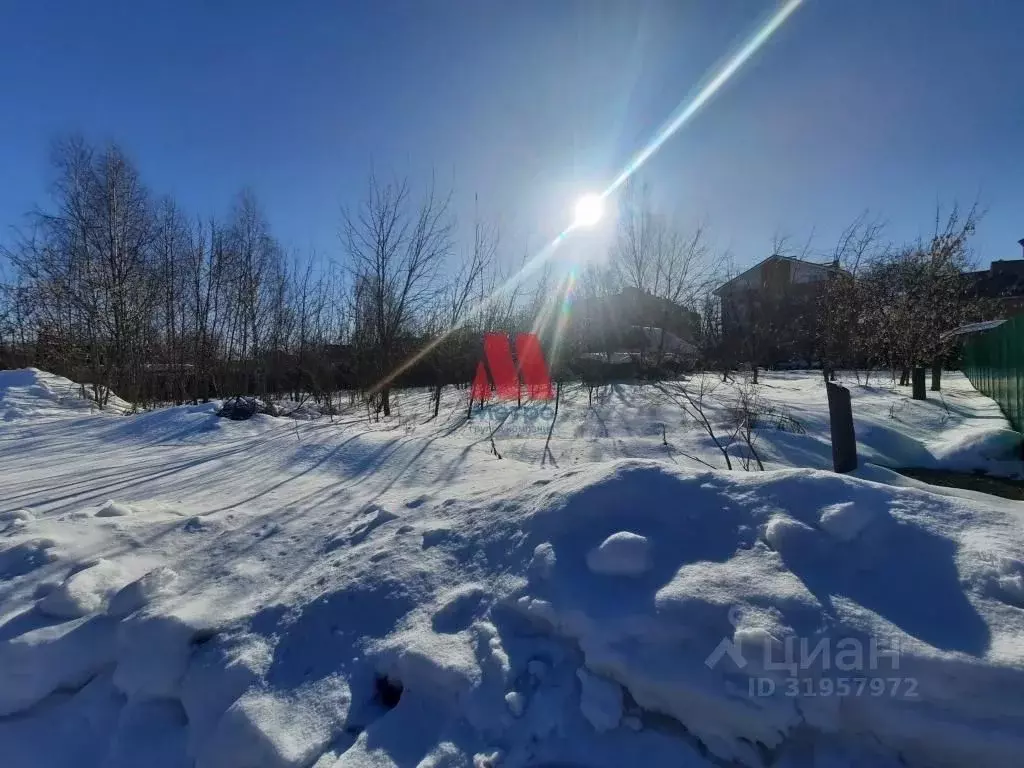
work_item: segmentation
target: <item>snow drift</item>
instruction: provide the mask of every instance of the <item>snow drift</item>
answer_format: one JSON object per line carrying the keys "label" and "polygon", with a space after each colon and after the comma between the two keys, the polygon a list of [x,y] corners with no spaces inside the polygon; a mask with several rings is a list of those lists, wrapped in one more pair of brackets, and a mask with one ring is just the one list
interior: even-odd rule
{"label": "snow drift", "polygon": [[[140,764],[151,732],[165,745],[161,764],[202,766],[427,765],[653,764],[711,765],[730,760],[754,767],[816,753],[882,761],[900,756],[911,765],[1011,765],[1024,747],[1024,619],[1016,582],[1024,572],[1024,540],[1015,514],[949,498],[805,469],[762,473],[685,473],[654,462],[629,461],[551,473],[500,496],[476,489],[436,506],[419,503],[397,509],[367,508],[338,533],[323,536],[319,551],[292,553],[303,566],[271,602],[226,623],[189,614],[215,583],[185,583],[165,566],[134,579],[105,560],[80,570],[0,628],[0,706],[23,723],[74,712],[99,697],[109,710],[90,715],[106,723],[90,746],[101,764]],[[823,649],[881,640],[877,668],[866,657],[850,671],[828,665],[830,649],[795,669],[776,662],[802,660],[779,652],[802,642]],[[901,679],[894,692],[826,696],[844,678]],[[24,726],[0,720],[0,749],[28,736]],[[34,521],[6,535],[6,551],[32,540]],[[256,545],[244,557],[255,564],[278,545]],[[400,692],[396,705],[380,699],[381,679]],[[72,528],[103,519],[82,517],[66,521]],[[724,640],[741,658],[715,653]],[[777,651],[768,669],[762,649]]]}
{"label": "snow drift", "polygon": [[[500,461],[490,450],[487,412],[463,424],[463,405],[434,422],[429,396],[395,395],[395,421],[368,422],[365,413],[304,422],[257,415],[245,422],[218,418],[215,403],[114,418],[43,396],[40,371],[0,375],[0,410],[20,401],[22,414],[6,423],[0,446],[0,763],[7,766],[257,766],[728,766],[1014,766],[1024,744],[1024,537],[1021,503],[927,486],[867,463],[854,478],[821,470],[827,448],[817,404],[820,376],[764,375],[763,396],[787,403],[804,432],[762,428],[758,440],[770,472],[718,472],[686,456],[717,459],[706,439],[656,427],[678,418],[646,388],[612,388],[595,402],[565,393],[549,452],[542,454],[550,422],[506,414]],[[1014,438],[978,394],[951,388],[949,410],[934,401],[892,410],[893,394],[858,389],[861,449],[881,459],[901,456],[1009,467]]]}
{"label": "snow drift", "polygon": [[[0,412],[4,421],[59,415],[67,411],[89,412],[97,410],[96,402],[90,399],[91,390],[69,379],[34,368],[0,371]],[[108,412],[123,414],[129,409],[129,404],[112,393],[105,407]]]}

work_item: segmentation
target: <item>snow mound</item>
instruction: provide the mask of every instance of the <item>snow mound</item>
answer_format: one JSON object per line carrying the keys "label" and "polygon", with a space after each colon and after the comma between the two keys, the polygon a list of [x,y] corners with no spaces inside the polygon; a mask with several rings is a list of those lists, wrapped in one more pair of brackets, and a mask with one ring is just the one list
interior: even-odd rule
{"label": "snow mound", "polygon": [[[995,573],[978,532],[999,536],[1005,549],[1024,555],[1024,539],[1014,516],[967,501],[813,470],[689,474],[646,461],[554,472],[543,485],[517,485],[438,524],[425,507],[414,507],[428,525],[376,526],[372,537],[358,535],[378,520],[373,512],[357,515],[344,534],[350,570],[318,570],[316,596],[253,618],[241,630],[278,643],[266,672],[252,667],[240,679],[255,680],[225,712],[196,764],[215,765],[234,750],[257,765],[294,765],[323,753],[319,765],[491,764],[497,755],[501,765],[576,764],[682,764],[801,765],[808,753],[858,761],[865,765],[1007,765],[1024,745],[1018,725],[1024,715],[1024,619],[986,596],[991,585],[1013,592],[1017,570],[1011,562]],[[376,678],[399,693],[384,705],[373,692]],[[339,674],[347,681],[349,699],[330,687]],[[313,708],[333,699],[342,717]],[[288,734],[305,734],[301,750]]]}
{"label": "snow mound", "polygon": [[538,544],[534,551],[533,555],[528,567],[528,573],[531,580],[542,580],[548,578],[553,572],[558,559],[554,549],[550,543],[545,542]]}
{"label": "snow mound", "polygon": [[130,580],[124,569],[115,562],[107,560],[101,560],[73,574],[38,602],[37,607],[39,611],[46,615],[59,618],[76,618],[106,610],[108,600]]}
{"label": "snow mound", "polygon": [[993,564],[988,568],[988,588],[985,593],[993,598],[1024,609],[1024,562],[1012,557],[1003,556],[997,558]]}
{"label": "snow mound", "polygon": [[[81,385],[66,378],[34,368],[0,371],[0,413],[6,422],[42,416],[50,417],[99,410],[90,387]],[[121,415],[130,409],[130,404],[110,393],[103,410]]]}
{"label": "snow mound", "polygon": [[765,527],[764,540],[770,547],[781,553],[794,553],[800,550],[817,546],[817,533],[814,528],[785,514],[776,514],[771,517]]}
{"label": "snow mound", "polygon": [[7,531],[16,529],[25,528],[35,517],[31,511],[23,509],[18,509],[2,512],[0,512],[0,531]]}
{"label": "snow mound", "polygon": [[581,684],[580,699],[580,707],[584,716],[597,732],[601,732],[618,728],[623,716],[623,697],[622,688],[618,683],[594,674],[583,667],[576,671]]}
{"label": "snow mound", "polygon": [[24,575],[58,559],[57,549],[57,542],[53,539],[45,537],[40,537],[18,541],[7,547],[0,549],[0,579],[9,579]]}
{"label": "snow mound", "polygon": [[505,694],[505,700],[512,715],[518,718],[522,716],[525,708],[526,700],[524,695],[518,691],[511,691]]}
{"label": "snow mound", "polygon": [[612,575],[638,576],[650,569],[650,545],[646,538],[627,531],[620,531],[610,536],[587,554],[587,565],[593,573]]}
{"label": "snow mound", "polygon": [[[171,764],[281,768],[379,766],[686,765],[694,768],[835,765],[938,767],[1015,765],[1024,747],[1024,614],[1021,610],[1024,546],[1020,504],[943,495],[810,469],[695,473],[656,461],[632,460],[544,469],[489,458],[464,475],[452,471],[426,505],[421,481],[396,482],[376,501],[327,472],[322,486],[302,488],[318,505],[293,509],[271,490],[266,514],[245,504],[202,512],[202,526],[154,515],[148,502],[118,526],[89,515],[41,516],[30,522],[32,532],[98,538],[108,556],[69,576],[61,563],[46,562],[55,544],[18,533],[0,539],[0,590],[17,597],[19,612],[0,617],[0,718],[0,748],[27,743],[29,727],[44,732],[51,711],[72,722],[91,711],[94,751],[114,765]],[[318,453],[284,429],[270,450],[294,443],[303,468],[339,459],[331,449]],[[29,750],[21,764],[52,764]],[[385,434],[386,445],[400,451],[404,439]],[[35,603],[45,584],[58,585]]]}
{"label": "snow mound", "polygon": [[342,678],[333,677],[316,684],[294,696],[283,696],[274,692],[251,689],[236,700],[220,719],[209,745],[196,763],[197,768],[231,768],[242,765],[257,768],[302,768],[311,764],[326,748],[344,724],[347,717],[351,698],[347,683]]}
{"label": "snow mound", "polygon": [[995,427],[965,427],[952,430],[940,440],[935,440],[928,447],[940,466],[950,469],[968,471],[987,461],[998,462],[1020,461],[1021,456],[1022,438],[1020,433],[1010,429]]}
{"label": "snow mound", "polygon": [[114,638],[117,624],[105,617],[97,616],[34,629],[0,643],[0,717],[20,712],[38,703],[59,689],[74,689],[82,685],[114,660]]}
{"label": "snow mound", "polygon": [[117,639],[117,665],[114,671],[113,684],[130,700],[139,701],[164,698],[176,699],[180,697],[180,687],[189,665],[195,644],[203,635],[203,628],[196,626],[183,617],[171,614],[141,612],[130,616],[119,624]]}
{"label": "snow mound", "polygon": [[95,514],[96,517],[115,517],[128,516],[134,514],[134,510],[130,505],[119,503],[113,500],[108,500]]}
{"label": "snow mound", "polygon": [[840,541],[850,541],[859,535],[879,514],[879,510],[873,506],[859,504],[854,501],[848,501],[827,506],[822,510],[819,522],[820,527]]}
{"label": "snow mound", "polygon": [[172,569],[165,567],[158,567],[120,589],[112,598],[107,609],[109,615],[120,617],[124,617],[144,607],[158,597],[172,593],[178,574]]}

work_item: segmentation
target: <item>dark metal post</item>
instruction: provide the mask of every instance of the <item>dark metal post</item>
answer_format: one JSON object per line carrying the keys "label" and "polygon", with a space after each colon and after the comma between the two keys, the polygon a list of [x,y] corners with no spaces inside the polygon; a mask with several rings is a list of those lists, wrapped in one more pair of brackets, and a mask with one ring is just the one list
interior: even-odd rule
{"label": "dark metal post", "polygon": [[826,382],[829,410],[834,471],[844,473],[856,469],[858,462],[850,393],[846,387],[830,382]]}

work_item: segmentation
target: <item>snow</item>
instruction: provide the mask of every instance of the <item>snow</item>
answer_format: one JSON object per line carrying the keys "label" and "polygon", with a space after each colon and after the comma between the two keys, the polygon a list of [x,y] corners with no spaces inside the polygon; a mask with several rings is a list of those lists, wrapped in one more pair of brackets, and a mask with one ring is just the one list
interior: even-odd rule
{"label": "snow", "polygon": [[208,746],[222,716],[235,701],[249,689],[257,687],[270,668],[273,660],[273,647],[270,638],[242,633],[228,633],[220,642],[200,644],[190,659],[188,668],[181,682],[180,698],[189,723],[187,753],[193,759],[208,752]]}
{"label": "snow", "polygon": [[317,682],[293,696],[283,696],[274,692],[250,689],[231,704],[219,721],[207,747],[196,762],[197,768],[228,768],[241,765],[257,768],[298,768],[309,765],[322,753],[345,723],[351,698],[347,684],[341,678],[331,677]]}
{"label": "snow", "polygon": [[146,606],[156,598],[172,594],[178,577],[176,572],[166,567],[158,567],[120,589],[110,600],[107,611],[109,615],[123,618]]}
{"label": "snow", "polygon": [[608,731],[618,727],[623,717],[622,687],[614,681],[595,675],[583,667],[576,671],[581,684],[580,699],[580,709],[585,718],[598,732]]}
{"label": "snow", "polygon": [[517,691],[511,691],[505,694],[505,701],[514,717],[521,717],[524,711],[526,702],[524,695]]}
{"label": "snow", "polygon": [[119,625],[117,639],[117,665],[114,671],[113,684],[131,701],[166,698],[175,699],[180,698],[180,686],[189,664],[195,641],[201,637],[202,631],[174,614],[141,612],[122,620]]}
{"label": "snow", "polygon": [[105,616],[81,618],[58,624],[30,629],[5,641],[0,647],[0,716],[24,712],[59,690],[77,688],[86,683],[116,658],[114,643],[116,624]]}
{"label": "snow", "polygon": [[134,510],[128,505],[118,503],[112,500],[108,500],[96,513],[96,517],[119,517],[133,514]]}
{"label": "snow", "polygon": [[587,564],[591,572],[599,574],[627,576],[640,576],[650,568],[650,545],[645,537],[626,531],[621,531],[611,535],[587,554]]}
{"label": "snow", "polygon": [[[59,557],[53,550],[57,545],[53,539],[45,538],[26,538],[0,551],[0,577],[10,579],[30,572],[49,562],[55,561]],[[8,534],[14,533],[10,528],[6,530]],[[20,526],[11,526],[16,529]]]}
{"label": "snow", "polygon": [[[0,381],[0,412],[3,420],[9,422],[30,419],[36,421],[55,417],[60,418],[66,416],[66,411],[91,412],[99,410],[90,386],[84,387],[66,378],[33,368],[3,372]],[[112,394],[104,407],[108,412],[122,414],[130,410],[128,403]]]}
{"label": "snow", "polygon": [[528,572],[529,578],[533,581],[538,581],[546,579],[550,577],[554,571],[555,566],[557,562],[557,556],[553,547],[549,542],[543,542],[536,547],[528,567]]}
{"label": "snow", "polygon": [[187,764],[185,749],[186,717],[180,703],[169,698],[138,703],[130,703],[121,708],[115,731],[103,764],[112,768],[134,768],[141,765],[151,768],[181,768]]}
{"label": "snow", "polygon": [[877,507],[861,505],[853,501],[848,501],[827,506],[821,512],[819,520],[819,526],[840,541],[848,542],[856,537],[880,514]]}
{"label": "snow", "polygon": [[58,618],[77,618],[104,611],[109,600],[129,579],[125,571],[117,562],[101,559],[85,568],[72,574],[36,604],[37,609],[45,615]]}
{"label": "snow", "polygon": [[811,551],[818,548],[818,535],[815,529],[810,526],[783,513],[772,515],[764,527],[764,540],[772,548],[781,553],[797,554],[801,551]]}
{"label": "snow", "polygon": [[[393,392],[396,416],[372,422],[357,406],[334,417],[217,419],[215,403],[126,415],[82,406],[76,384],[38,371],[0,372],[0,584],[0,753],[6,766],[444,766],[629,765],[834,767],[1014,766],[1024,745],[1024,504],[925,484],[886,469],[913,466],[1019,474],[1018,439],[992,404],[951,371],[939,396],[919,404],[874,374],[868,387],[849,377],[862,465],[851,477],[831,473],[824,388],[818,373],[761,374],[757,448],[768,472],[740,471],[741,445],[729,446],[735,471],[680,407],[671,387],[614,385],[596,391],[566,385],[553,430],[549,406],[489,407],[466,423],[464,392],[449,390],[434,420],[428,392]],[[737,387],[729,382],[708,399],[713,424],[726,425]]]}
{"label": "snow", "polygon": [[30,511],[22,509],[17,509],[0,512],[0,530],[6,530],[10,528],[26,527],[27,523],[34,519],[34,515]]}

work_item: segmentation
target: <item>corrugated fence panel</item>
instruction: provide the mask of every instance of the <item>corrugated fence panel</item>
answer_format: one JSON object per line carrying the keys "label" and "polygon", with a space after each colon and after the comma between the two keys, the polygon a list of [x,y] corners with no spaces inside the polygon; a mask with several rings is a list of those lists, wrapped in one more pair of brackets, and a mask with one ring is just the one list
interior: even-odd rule
{"label": "corrugated fence panel", "polygon": [[995,328],[968,336],[964,343],[962,359],[964,372],[976,389],[996,401],[1016,430],[1021,431],[1024,424],[1024,316],[1018,316]]}

